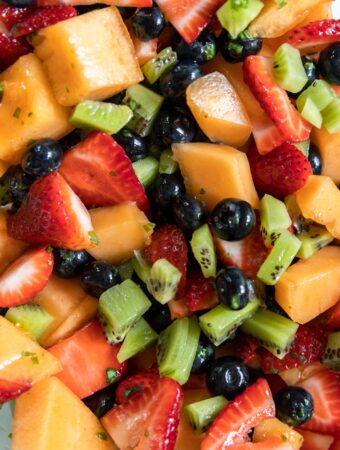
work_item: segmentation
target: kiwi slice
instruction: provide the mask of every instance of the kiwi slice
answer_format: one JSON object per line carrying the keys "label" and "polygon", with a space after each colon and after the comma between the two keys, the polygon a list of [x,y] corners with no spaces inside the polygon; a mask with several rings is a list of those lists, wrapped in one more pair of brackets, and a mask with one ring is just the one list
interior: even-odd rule
{"label": "kiwi slice", "polygon": [[249,302],[245,307],[239,310],[231,310],[221,305],[219,305],[199,317],[199,323],[202,330],[214,345],[218,346],[232,336],[235,330],[247,319],[255,313],[259,306],[259,302],[255,300]]}
{"label": "kiwi slice", "polygon": [[160,173],[171,174],[175,173],[178,169],[178,163],[173,159],[173,155],[171,150],[169,149],[165,149],[160,155],[159,171]]}
{"label": "kiwi slice", "polygon": [[149,264],[148,264],[140,251],[134,251],[134,255],[131,261],[132,262],[132,266],[133,268],[140,280],[146,283],[150,275],[150,268]]}
{"label": "kiwi slice", "polygon": [[161,76],[162,74],[176,64],[177,60],[177,55],[175,51],[173,51],[171,47],[166,47],[159,53],[155,57],[148,61],[142,66],[142,70],[146,78],[150,84],[154,84]]}
{"label": "kiwi slice", "polygon": [[5,318],[14,324],[19,326],[32,334],[34,338],[38,341],[42,335],[53,321],[54,319],[42,306],[35,304],[25,304],[9,308],[6,313]]}
{"label": "kiwi slice", "polygon": [[213,238],[208,225],[204,223],[204,225],[194,231],[190,242],[192,251],[201,268],[203,274],[205,278],[216,277],[216,269],[217,261]]}
{"label": "kiwi slice", "polygon": [[281,235],[282,231],[289,228],[292,223],[291,219],[288,212],[285,204],[281,201],[266,193],[261,200],[260,205],[260,214],[261,224],[260,228],[266,246],[273,246],[277,238]]}
{"label": "kiwi slice", "polygon": [[275,52],[273,64],[273,73],[276,83],[282,88],[292,93],[297,93],[302,90],[308,81],[308,80],[302,61],[299,50],[284,42]]}
{"label": "kiwi slice", "polygon": [[298,109],[302,117],[307,121],[317,128],[321,128],[322,124],[323,118],[321,113],[316,105],[310,97],[306,97],[306,98],[302,100],[299,104]]}
{"label": "kiwi slice", "polygon": [[157,176],[159,171],[159,162],[153,157],[150,156],[143,159],[133,162],[132,165],[136,175],[141,184],[145,187],[149,186],[154,180]]}
{"label": "kiwi slice", "polygon": [[160,110],[164,100],[164,98],[151,90],[140,84],[137,84],[130,87],[126,90],[126,94],[122,102],[129,107],[133,112],[133,117],[128,123],[127,127],[138,134],[143,137],[149,135],[156,117]]}
{"label": "kiwi slice", "polygon": [[310,145],[310,140],[308,140],[297,143],[292,144],[299,150],[308,158],[309,151]]}
{"label": "kiwi slice", "polygon": [[322,116],[323,120],[322,124],[324,128],[326,128],[328,132],[332,134],[340,131],[340,98],[336,97],[328,104],[322,112]]}
{"label": "kiwi slice", "polygon": [[325,81],[321,80],[315,80],[307,89],[303,91],[297,99],[296,104],[299,111],[303,109],[303,106],[307,98],[311,98],[309,99],[315,104],[319,111],[321,111],[329,105],[335,97],[335,93],[331,88]]}
{"label": "kiwi slice", "polygon": [[275,285],[278,281],[284,272],[289,266],[298,252],[301,246],[301,241],[294,235],[287,230],[283,230],[277,240],[276,240],[272,249],[258,271],[257,276],[261,281],[268,285]]}
{"label": "kiwi slice", "polygon": [[331,369],[336,371],[340,371],[340,331],[329,334],[326,349],[324,355],[322,359],[322,363],[329,367]]}
{"label": "kiwi slice", "polygon": [[121,130],[130,120],[132,118],[133,114],[131,110],[128,106],[97,101],[85,100],[77,105],[70,119],[71,124],[78,128],[97,129],[106,132],[110,134],[114,134]]}
{"label": "kiwi slice", "polygon": [[146,281],[147,288],[149,292],[156,300],[162,304],[166,303],[173,299],[175,295],[180,281],[182,276],[181,272],[173,265],[168,261],[163,258],[156,261],[152,266],[150,270],[149,276]]}
{"label": "kiwi slice", "polygon": [[256,313],[242,324],[241,329],[244,333],[249,335],[258,340],[260,344],[281,360],[288,352],[290,346],[293,341],[299,325],[287,318],[268,310],[263,309],[259,309]]}
{"label": "kiwi slice", "polygon": [[121,283],[112,287],[104,292],[100,297],[98,304],[97,315],[109,343],[114,344],[122,341],[132,327],[150,307],[151,303],[140,287],[136,285],[133,281],[128,279]]}
{"label": "kiwi slice", "polygon": [[224,408],[228,403],[227,399],[224,396],[220,395],[197,402],[188,405],[184,407],[184,411],[187,417],[190,424],[195,431],[202,433],[206,432],[212,423],[215,418]]}
{"label": "kiwi slice", "polygon": [[300,209],[297,203],[295,195],[288,195],[284,200],[286,206],[289,214],[292,220],[293,226],[297,233],[307,232],[313,224],[313,221],[304,218]]}
{"label": "kiwi slice", "polygon": [[150,326],[145,319],[141,318],[128,332],[118,353],[117,356],[118,361],[121,363],[129,359],[139,353],[143,351],[154,342],[158,339],[158,335]]}
{"label": "kiwi slice", "polygon": [[297,235],[297,237],[301,242],[301,246],[299,251],[296,256],[303,259],[307,259],[310,257],[316,252],[322,248],[326,246],[332,242],[334,238],[325,228],[319,225],[312,224],[308,231]]}

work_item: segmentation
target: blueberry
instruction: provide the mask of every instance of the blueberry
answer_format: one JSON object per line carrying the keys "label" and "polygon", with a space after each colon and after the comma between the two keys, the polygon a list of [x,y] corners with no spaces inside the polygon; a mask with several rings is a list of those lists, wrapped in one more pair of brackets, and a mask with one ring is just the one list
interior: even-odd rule
{"label": "blueberry", "polygon": [[88,408],[100,419],[102,417],[112,408],[116,405],[115,399],[116,385],[110,385],[106,387],[83,399],[83,401]]}
{"label": "blueberry", "polygon": [[193,373],[202,373],[206,371],[210,364],[214,361],[215,355],[215,347],[204,334],[201,334],[200,337],[195,357],[191,371]]}
{"label": "blueberry", "polygon": [[160,79],[160,86],[161,92],[164,97],[172,99],[178,99],[184,96],[187,87],[191,83],[202,76],[202,70],[198,64],[189,60],[184,60],[179,62],[169,70],[162,75]]}
{"label": "blueberry", "polygon": [[3,3],[8,5],[12,7],[21,8],[31,7],[36,5],[36,0],[4,0]]}
{"label": "blueberry", "polygon": [[318,65],[320,72],[324,79],[330,83],[337,85],[340,85],[340,42],[332,44],[323,50],[320,54]]}
{"label": "blueberry", "polygon": [[71,278],[76,276],[80,274],[83,269],[92,259],[92,258],[85,250],[75,251],[57,248],[53,250],[54,256],[54,273],[60,277],[65,278]]}
{"label": "blueberry", "polygon": [[219,48],[223,57],[227,62],[232,63],[236,63],[244,61],[246,57],[251,55],[255,55],[261,51],[262,45],[262,39],[259,37],[254,37],[249,34],[249,32],[245,31],[239,34],[234,40],[227,31],[223,30],[219,37]]}
{"label": "blueberry", "polygon": [[123,147],[126,153],[132,162],[134,162],[143,159],[148,155],[148,151],[145,140],[140,136],[129,130],[126,128],[122,130],[118,134],[114,135],[114,139]]}
{"label": "blueberry", "polygon": [[52,139],[43,139],[31,145],[22,160],[22,167],[25,173],[34,177],[40,177],[48,174],[53,171],[57,170],[61,166],[63,155],[63,151],[59,142]]}
{"label": "blueberry", "polygon": [[176,52],[179,59],[188,60],[194,61],[199,64],[202,64],[214,58],[216,54],[217,50],[217,42],[215,37],[213,33],[202,32],[198,38],[189,44],[182,39],[176,48]]}
{"label": "blueberry", "polygon": [[121,15],[124,20],[124,21],[128,19],[136,12],[136,8],[130,7],[118,7],[118,9]]}
{"label": "blueberry", "polygon": [[150,7],[148,8],[144,8],[138,9],[136,13],[132,16],[131,21],[132,30],[135,35],[139,40],[144,41],[148,41],[158,37],[162,31],[165,25],[165,19],[163,14],[158,7]]}
{"label": "blueberry", "polygon": [[223,269],[219,271],[215,280],[217,293],[219,301],[224,305],[233,310],[237,310],[241,309],[247,305],[249,301],[249,297],[248,280],[244,273],[240,269],[233,267],[229,267]]}
{"label": "blueberry", "polygon": [[167,305],[163,305],[155,301],[146,313],[145,312],[144,318],[153,329],[158,333],[159,333],[169,326],[172,323],[169,308]]}
{"label": "blueberry", "polygon": [[206,379],[208,390],[215,395],[223,395],[229,400],[233,399],[244,391],[248,387],[250,376],[247,367],[240,358],[232,356],[225,356],[217,359],[211,364],[207,372]]}
{"label": "blueberry", "polygon": [[173,201],[179,198],[184,195],[185,191],[184,183],[179,175],[175,174],[159,174],[152,187],[152,192],[153,198],[156,204],[158,204],[161,208],[165,209],[170,207]]}
{"label": "blueberry", "polygon": [[17,165],[18,166],[10,166],[6,171],[0,178],[0,206],[5,206],[11,203],[13,204],[13,210],[17,209],[21,204],[28,192],[30,187],[34,180],[34,178],[27,174],[22,170],[21,166]]}
{"label": "blueberry", "polygon": [[215,232],[220,238],[231,241],[235,241],[243,239],[251,232],[255,225],[256,221],[256,217],[253,209],[249,203],[240,199],[231,198],[220,201],[214,208],[211,215],[211,221]]}
{"label": "blueberry", "polygon": [[173,143],[183,143],[190,142],[194,139],[196,132],[196,123],[190,114],[184,109],[177,107],[168,106],[168,107],[162,109],[156,120],[154,127],[156,135],[164,146],[169,146]]}
{"label": "blueberry", "polygon": [[311,143],[308,154],[308,159],[312,168],[313,174],[316,175],[321,175],[322,169],[322,162],[320,152],[317,146]]}
{"label": "blueberry", "polygon": [[293,386],[287,386],[277,392],[274,397],[276,408],[276,415],[281,421],[293,427],[301,425],[305,423],[313,417],[313,399],[310,393],[301,387]]}
{"label": "blueberry", "polygon": [[116,268],[110,264],[104,261],[95,261],[90,263],[85,267],[83,271],[80,279],[81,285],[86,292],[91,295],[95,297],[99,297],[105,291],[111,287],[121,282],[118,272]]}
{"label": "blueberry", "polygon": [[206,215],[206,207],[204,203],[194,197],[188,195],[184,195],[173,202],[172,209],[175,221],[179,227],[183,230],[188,232],[192,232],[201,226],[205,223]]}

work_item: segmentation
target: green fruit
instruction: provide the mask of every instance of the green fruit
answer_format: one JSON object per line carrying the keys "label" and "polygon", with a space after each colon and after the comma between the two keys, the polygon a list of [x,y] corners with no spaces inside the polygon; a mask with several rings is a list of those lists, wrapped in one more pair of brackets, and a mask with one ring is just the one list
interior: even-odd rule
{"label": "green fruit", "polygon": [[260,214],[261,224],[260,228],[266,246],[273,246],[277,238],[281,235],[282,231],[286,230],[291,226],[292,222],[286,207],[283,202],[271,196],[272,195],[265,194],[261,200],[260,205]]}
{"label": "green fruit", "polygon": [[162,304],[164,304],[168,302],[175,297],[176,292],[182,276],[181,272],[174,266],[170,262],[165,259],[158,259],[152,266],[148,277],[146,281],[147,288],[149,292],[156,300]]}
{"label": "green fruit", "polygon": [[149,325],[142,317],[134,326],[130,328],[117,355],[117,360],[121,363],[125,361],[139,353],[143,351],[154,342],[158,339],[158,335]]}
{"label": "green fruit", "polygon": [[202,433],[206,432],[212,423],[215,418],[224,408],[228,403],[228,402],[224,396],[220,395],[215,397],[209,398],[198,402],[192,403],[184,407],[184,411],[188,419],[190,424],[194,430]]}
{"label": "green fruit", "polygon": [[273,64],[273,72],[275,80],[280,87],[292,93],[297,93],[302,90],[308,81],[308,79],[302,62],[299,50],[284,42],[275,52]]}
{"label": "green fruit", "polygon": [[263,8],[264,6],[263,2],[259,0],[228,0],[218,9],[216,15],[223,28],[227,30],[234,40],[240,33],[246,29],[252,20],[256,18]]}
{"label": "green fruit", "polygon": [[324,355],[322,359],[322,363],[329,367],[331,369],[336,371],[340,371],[340,331],[329,334],[326,349]]}
{"label": "green fruit", "polygon": [[150,156],[143,159],[133,162],[132,165],[136,175],[141,184],[145,187],[149,186],[154,180],[157,177],[159,168],[159,162],[153,157]]}
{"label": "green fruit", "polygon": [[150,84],[154,84],[161,76],[165,72],[171,68],[172,66],[176,64],[177,60],[177,55],[175,51],[173,51],[171,47],[166,47],[159,53],[155,57],[148,61],[142,66],[142,70],[146,78]]}
{"label": "green fruit", "polygon": [[53,321],[54,319],[42,306],[34,304],[25,304],[9,308],[6,313],[5,318],[14,324],[19,326],[23,329],[31,333],[38,342],[42,335]]}
{"label": "green fruit", "polygon": [[192,238],[190,242],[193,253],[195,258],[200,265],[203,274],[205,278],[216,277],[216,271],[217,259],[212,235],[210,231],[209,226],[205,224],[193,232]]}

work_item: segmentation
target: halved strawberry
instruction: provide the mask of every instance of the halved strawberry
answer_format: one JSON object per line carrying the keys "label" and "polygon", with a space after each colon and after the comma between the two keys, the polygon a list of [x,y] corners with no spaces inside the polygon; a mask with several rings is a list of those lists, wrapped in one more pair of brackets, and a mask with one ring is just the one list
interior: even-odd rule
{"label": "halved strawberry", "polygon": [[251,117],[251,121],[253,126],[253,135],[259,154],[265,154],[271,151],[275,148],[283,144],[286,140],[284,135],[280,131],[271,119],[263,112],[263,115]]}
{"label": "halved strawberry", "polygon": [[331,43],[340,41],[340,20],[334,19],[326,19],[309,23],[303,26],[295,28],[288,33],[287,42],[297,48],[304,53],[312,53],[320,51],[326,46]]}
{"label": "halved strawberry", "polygon": [[0,404],[4,403],[13,399],[17,397],[31,388],[31,384],[27,383],[20,383],[13,381],[8,380],[0,379]]}
{"label": "halved strawberry", "polygon": [[[98,3],[98,0],[37,0],[37,6],[43,6],[66,5],[80,6],[84,5],[86,6],[89,5],[94,5]],[[112,6],[127,7],[148,7],[152,6],[152,0],[101,0],[101,4]]]}
{"label": "halved strawberry", "polygon": [[53,252],[44,246],[39,248],[29,249],[21,256],[6,268],[0,277],[0,307],[9,307],[26,303],[41,291],[46,285],[49,279],[53,269]]}
{"label": "halved strawberry", "polygon": [[177,299],[177,298],[171,300],[167,303],[170,313],[172,321],[173,320],[178,318],[187,317],[191,316],[193,313],[189,308],[186,302],[185,297],[182,297]]}
{"label": "halved strawberry", "polygon": [[172,450],[175,446],[182,402],[183,398],[183,392],[181,387],[176,381],[169,378],[159,378],[153,385],[136,394],[125,402],[111,409],[101,420],[104,427],[119,449],[162,450]]}
{"label": "halved strawberry", "polygon": [[0,70],[4,70],[11,65],[20,57],[30,52],[31,51],[29,46],[22,43],[17,39],[4,33],[0,33],[0,46],[1,50],[0,55]]}
{"label": "halved strawberry", "polygon": [[328,311],[326,312],[325,317],[326,315],[325,327],[330,330],[340,330],[340,302],[337,303],[337,304]]}
{"label": "halved strawberry", "polygon": [[121,146],[108,134],[98,131],[94,131],[87,136],[84,140],[68,151],[65,155],[60,171],[75,192],[87,207],[93,207],[108,206],[128,201],[135,201],[140,209],[146,212],[149,210],[149,202],[143,187],[137,178],[130,160]]}
{"label": "halved strawberry", "polygon": [[184,0],[186,1],[178,0],[156,0],[156,2],[168,20],[176,29],[186,42],[189,43],[196,39],[201,32],[208,24],[213,15],[225,0]]}
{"label": "halved strawberry", "polygon": [[305,430],[298,428],[296,431],[303,436],[303,442],[301,450],[329,450],[334,448],[331,446],[335,438],[329,435],[324,435]]}
{"label": "halved strawberry", "polygon": [[271,66],[272,62],[270,58],[256,55],[247,57],[243,65],[244,80],[248,85],[261,106],[287,141],[296,142],[300,142],[308,139],[311,131],[311,125],[305,121],[294,107],[289,98],[286,92],[277,85],[273,76]]}
{"label": "halved strawberry", "polygon": [[145,371],[137,373],[127,378],[120,382],[116,391],[116,401],[119,403],[123,403],[132,398],[132,396],[141,391],[152,386],[160,377],[157,369],[152,368]]}
{"label": "halved strawberry", "polygon": [[10,6],[4,5],[0,5],[0,22],[2,22],[6,27],[8,31],[18,22],[19,22],[32,12],[33,12],[35,8],[34,7],[22,8],[18,8]]}
{"label": "halved strawberry", "polygon": [[61,175],[54,172],[35,181],[31,186],[28,194],[25,200],[15,214],[9,216],[7,222],[7,227],[8,233],[12,238],[25,241],[32,244],[50,244],[53,246],[73,250],[77,250],[89,248],[98,243],[93,228],[90,216],[88,212],[79,198],[73,191]]}
{"label": "halved strawberry", "polygon": [[340,437],[336,437],[334,441],[329,449],[330,450],[340,450]]}
{"label": "halved strawberry", "polygon": [[200,270],[189,272],[187,279],[184,295],[180,297],[185,300],[185,301],[190,310],[190,311],[194,312],[202,310],[209,309],[217,305],[218,301],[213,278],[205,278]]}

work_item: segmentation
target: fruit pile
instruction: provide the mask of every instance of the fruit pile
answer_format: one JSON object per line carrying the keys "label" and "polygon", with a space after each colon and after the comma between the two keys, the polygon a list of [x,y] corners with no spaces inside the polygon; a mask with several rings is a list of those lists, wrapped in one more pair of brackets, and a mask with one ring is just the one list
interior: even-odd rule
{"label": "fruit pile", "polygon": [[340,448],[340,31],[340,21],[332,17],[330,0],[108,0],[99,5],[94,0],[2,0],[0,10],[0,403],[15,400],[11,450],[227,450],[335,450]]}

